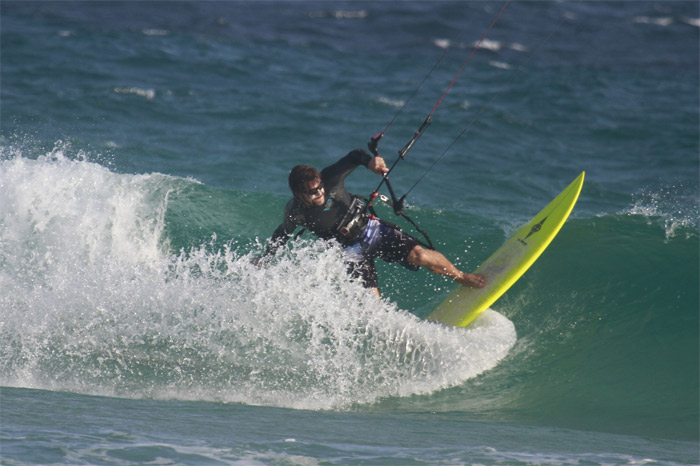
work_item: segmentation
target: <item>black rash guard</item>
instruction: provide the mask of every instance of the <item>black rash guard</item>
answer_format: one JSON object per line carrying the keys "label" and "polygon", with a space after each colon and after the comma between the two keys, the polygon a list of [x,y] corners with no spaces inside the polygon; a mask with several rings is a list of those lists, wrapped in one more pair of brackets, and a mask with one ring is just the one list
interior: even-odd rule
{"label": "black rash guard", "polygon": [[265,255],[272,254],[289,240],[297,227],[301,226],[306,228],[320,238],[325,239],[337,239],[344,245],[348,244],[338,233],[339,224],[347,212],[354,197],[346,189],[344,185],[345,178],[360,165],[367,167],[372,158],[370,154],[363,150],[358,149],[351,152],[332,165],[323,169],[320,173],[326,196],[326,203],[321,206],[307,206],[294,198],[287,203],[284,213],[284,220],[273,233]]}

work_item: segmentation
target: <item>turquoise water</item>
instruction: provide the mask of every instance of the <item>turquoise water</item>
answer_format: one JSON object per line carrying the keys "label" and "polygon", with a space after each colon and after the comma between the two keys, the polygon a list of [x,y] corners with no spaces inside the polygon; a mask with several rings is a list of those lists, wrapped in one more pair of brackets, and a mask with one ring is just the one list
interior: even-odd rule
{"label": "turquoise water", "polygon": [[[340,250],[303,234],[264,270],[250,265],[281,218],[288,195],[286,173],[297,162],[325,166],[380,132],[407,101],[379,147],[388,163],[422,122],[503,4],[472,2],[125,3],[4,1],[1,5],[0,91],[0,463],[11,464],[699,464],[699,237],[699,8],[697,2],[511,2],[435,114],[433,123],[391,177],[400,195],[411,187],[466,127],[466,132],[408,195],[408,212],[427,230],[440,250],[466,270],[473,269],[582,171],[588,173],[579,202],[558,237],[527,274],[469,329],[452,329],[422,320],[454,286],[443,278],[380,263],[381,302],[346,280]],[[362,167],[347,180],[351,191],[367,195],[379,181]],[[412,93],[446,48],[450,49],[414,98]],[[378,206],[383,217],[395,221],[389,207]]]}

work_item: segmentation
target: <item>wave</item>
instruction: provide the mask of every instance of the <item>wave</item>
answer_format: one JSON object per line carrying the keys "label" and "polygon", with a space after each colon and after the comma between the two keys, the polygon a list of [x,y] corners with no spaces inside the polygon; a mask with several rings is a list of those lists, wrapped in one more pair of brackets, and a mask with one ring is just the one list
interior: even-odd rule
{"label": "wave", "polygon": [[[674,196],[644,196],[621,213],[570,219],[542,257],[472,328],[456,329],[421,320],[452,288],[428,273],[384,272],[387,299],[380,301],[346,278],[340,250],[332,244],[299,238],[267,267],[257,270],[249,260],[263,249],[256,236],[274,229],[282,200],[265,193],[248,194],[214,189],[192,180],[157,174],[123,175],[83,158],[70,156],[62,145],[46,155],[31,160],[5,148],[0,163],[0,308],[4,317],[0,326],[0,384],[118,396],[209,400],[309,409],[383,409],[387,404],[409,410],[461,410],[494,418],[524,417],[555,425],[598,428],[603,417],[613,431],[697,438],[698,412],[698,326],[700,231],[687,213],[664,201]],[[437,239],[448,256],[486,257],[508,234],[501,224],[448,211],[414,207],[412,213],[441,231],[441,238],[471,237],[469,243]]]}
{"label": "wave", "polygon": [[0,300],[3,313],[0,382],[5,385],[118,396],[212,400],[311,409],[343,409],[384,398],[425,394],[461,383],[498,364],[515,342],[513,323],[493,311],[467,332],[426,322],[346,280],[340,249],[328,243],[300,241],[271,266],[257,270],[250,261],[253,250],[237,249],[232,242],[220,248],[214,240],[173,254],[166,227],[170,200],[195,191],[199,183],[158,174],[140,175],[117,174],[91,161],[70,159],[63,146],[35,160],[8,156],[1,161],[2,216],[0,284],[4,292]]}

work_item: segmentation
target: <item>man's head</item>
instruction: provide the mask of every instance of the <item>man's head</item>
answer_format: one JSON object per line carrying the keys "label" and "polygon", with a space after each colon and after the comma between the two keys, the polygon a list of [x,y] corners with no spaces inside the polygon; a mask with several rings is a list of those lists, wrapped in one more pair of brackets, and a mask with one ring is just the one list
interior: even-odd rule
{"label": "man's head", "polygon": [[297,165],[291,171],[289,175],[289,185],[294,197],[306,205],[323,205],[326,200],[325,191],[321,179],[320,173],[313,167],[305,165]]}

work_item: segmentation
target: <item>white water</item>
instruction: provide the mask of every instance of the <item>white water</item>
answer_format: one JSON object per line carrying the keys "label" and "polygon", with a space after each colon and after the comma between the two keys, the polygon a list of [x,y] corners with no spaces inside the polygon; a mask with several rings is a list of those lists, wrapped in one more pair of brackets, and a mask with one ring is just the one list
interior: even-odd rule
{"label": "white water", "polygon": [[232,248],[218,249],[208,243],[188,252],[172,253],[164,234],[168,195],[192,182],[162,175],[122,175],[80,157],[69,157],[70,148],[62,146],[35,161],[3,149],[0,170],[0,385],[49,389],[117,396],[211,400],[310,409],[341,409],[390,397],[427,394],[462,383],[499,363],[517,339],[511,321],[490,310],[470,329],[458,329],[423,321],[347,281],[339,249],[323,242],[297,242],[287,253],[261,270],[253,267],[248,256]]}

